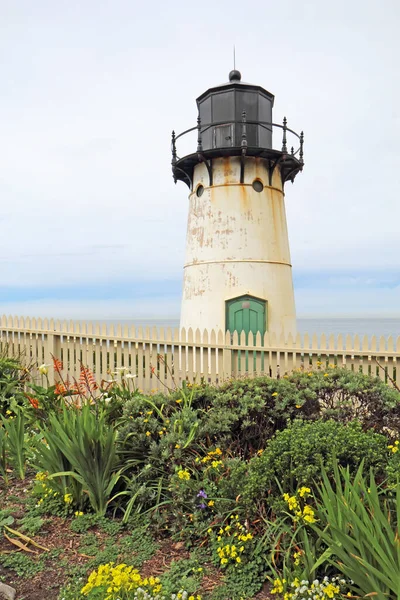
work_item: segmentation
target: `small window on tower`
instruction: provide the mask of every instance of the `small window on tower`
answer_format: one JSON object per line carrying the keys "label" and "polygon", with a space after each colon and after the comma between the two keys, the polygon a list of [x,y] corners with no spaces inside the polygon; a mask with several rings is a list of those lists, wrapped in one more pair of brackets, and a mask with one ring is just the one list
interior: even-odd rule
{"label": "small window on tower", "polygon": [[201,197],[204,191],[204,187],[201,185],[199,185],[196,190],[196,193],[197,197]]}
{"label": "small window on tower", "polygon": [[257,192],[262,192],[264,188],[264,187],[263,183],[259,180],[255,180],[252,185],[253,189]]}

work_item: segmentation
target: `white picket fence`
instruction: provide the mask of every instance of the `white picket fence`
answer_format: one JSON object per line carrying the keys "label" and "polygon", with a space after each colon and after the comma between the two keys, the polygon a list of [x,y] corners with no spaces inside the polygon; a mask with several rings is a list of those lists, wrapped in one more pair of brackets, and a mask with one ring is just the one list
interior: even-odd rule
{"label": "white picket fence", "polygon": [[[247,341],[244,333],[216,331],[192,331],[135,327],[120,325],[115,326],[88,322],[62,322],[51,319],[42,319],[2,316],[0,327],[0,344],[11,354],[23,353],[40,379],[37,367],[42,364],[51,365],[53,356],[62,361],[64,373],[73,378],[79,379],[81,363],[92,370],[98,383],[109,380],[123,368],[131,375],[135,376],[134,385],[146,392],[170,389],[180,386],[183,382],[203,381],[218,384],[233,377],[251,377],[264,375],[278,377],[297,369],[326,368],[333,365],[379,376],[390,384],[394,382],[400,386],[400,339],[371,337],[322,335],[318,338],[315,334],[277,339],[274,335],[249,334]],[[50,366],[48,377],[54,383],[54,372]]]}

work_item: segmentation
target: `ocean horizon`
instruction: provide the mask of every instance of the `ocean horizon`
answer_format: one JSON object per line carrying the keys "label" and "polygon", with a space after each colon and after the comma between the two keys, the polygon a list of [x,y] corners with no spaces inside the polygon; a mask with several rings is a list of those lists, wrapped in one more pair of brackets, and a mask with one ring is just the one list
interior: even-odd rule
{"label": "ocean horizon", "polygon": [[[392,336],[396,338],[400,335],[400,317],[373,317],[369,318],[339,317],[302,317],[297,319],[297,324],[298,332],[302,335],[306,334],[319,336],[323,334],[328,335],[350,335],[386,337]],[[167,318],[157,317],[145,319],[142,317],[135,319],[106,319],[102,322],[111,325],[125,325],[138,327],[161,328],[169,328],[174,329],[179,327],[179,318]]]}

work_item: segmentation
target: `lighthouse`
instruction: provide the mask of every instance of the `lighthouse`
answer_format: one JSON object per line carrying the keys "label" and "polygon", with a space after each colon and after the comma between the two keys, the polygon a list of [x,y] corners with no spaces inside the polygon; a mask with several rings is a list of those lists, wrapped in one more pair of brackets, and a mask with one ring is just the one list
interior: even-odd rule
{"label": "lighthouse", "polygon": [[[281,125],[273,123],[272,112],[275,97],[261,86],[244,83],[238,70],[232,70],[227,83],[209,89],[197,98],[198,118],[195,126],[177,135],[172,132],[172,168],[174,180],[186,183],[189,189],[189,205],[180,325],[185,328],[244,332],[285,334],[296,334],[296,317],[292,274],[285,206],[285,183],[293,180],[303,167],[303,133],[299,134],[289,128],[285,117]],[[180,146],[192,135],[193,152],[180,157]]]}

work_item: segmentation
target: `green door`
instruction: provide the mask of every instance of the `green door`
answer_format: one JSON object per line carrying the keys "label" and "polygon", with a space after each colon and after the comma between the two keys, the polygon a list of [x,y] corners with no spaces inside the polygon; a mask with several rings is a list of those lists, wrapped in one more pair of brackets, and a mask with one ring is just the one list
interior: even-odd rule
{"label": "green door", "polygon": [[267,327],[267,314],[266,301],[246,295],[227,301],[226,306],[226,328],[232,333],[237,330],[239,336],[242,330],[247,334],[251,331],[254,335],[259,331],[263,337]]}

